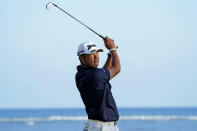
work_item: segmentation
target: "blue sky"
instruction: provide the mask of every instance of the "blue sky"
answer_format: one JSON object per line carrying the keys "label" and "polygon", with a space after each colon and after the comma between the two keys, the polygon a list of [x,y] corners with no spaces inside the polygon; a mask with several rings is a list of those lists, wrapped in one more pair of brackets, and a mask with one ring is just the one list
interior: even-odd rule
{"label": "blue sky", "polygon": [[[106,1],[102,0],[96,1],[87,0],[79,1],[75,0],[69,1],[63,1],[58,0],[52,1],[103,35],[107,35],[115,40],[119,47],[118,52],[120,57],[122,69],[120,74],[111,81],[112,87],[112,91],[118,107],[180,107],[197,106],[197,80],[197,36],[197,2],[194,0],[146,0],[132,1],[126,0],[118,1],[110,0]],[[84,107],[78,91],[75,85],[75,79],[76,67],[79,63],[76,53],[79,43],[88,40],[94,41],[98,47],[104,48],[104,53],[100,53],[100,68],[104,63],[108,52],[100,38],[85,28],[57,9],[46,10],[45,5],[49,2],[45,0],[41,1],[37,0],[31,1],[22,0],[18,1],[5,0],[1,1],[0,14],[1,18],[0,23],[0,34],[1,38],[0,51],[0,108],[61,108]]]}

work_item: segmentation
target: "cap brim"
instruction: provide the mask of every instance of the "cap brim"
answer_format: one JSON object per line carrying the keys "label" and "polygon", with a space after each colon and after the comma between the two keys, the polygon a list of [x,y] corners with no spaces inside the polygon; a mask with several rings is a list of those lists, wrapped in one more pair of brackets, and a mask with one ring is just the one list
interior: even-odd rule
{"label": "cap brim", "polygon": [[97,52],[103,52],[103,49],[97,49]]}
{"label": "cap brim", "polygon": [[89,54],[94,54],[96,52],[103,52],[103,49],[98,49],[94,51]]}
{"label": "cap brim", "polygon": [[98,50],[94,50],[92,53],[91,51],[80,53],[76,54],[79,56],[85,54],[94,54],[96,52],[103,52],[103,49],[96,49]]}

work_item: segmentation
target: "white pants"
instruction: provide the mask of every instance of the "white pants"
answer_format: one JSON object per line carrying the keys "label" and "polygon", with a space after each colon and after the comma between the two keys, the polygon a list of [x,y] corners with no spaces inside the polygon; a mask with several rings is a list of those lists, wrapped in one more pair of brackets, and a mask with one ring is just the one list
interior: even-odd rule
{"label": "white pants", "polygon": [[119,131],[118,127],[117,126],[116,122],[105,122],[94,120],[88,120],[85,124],[84,131]]}

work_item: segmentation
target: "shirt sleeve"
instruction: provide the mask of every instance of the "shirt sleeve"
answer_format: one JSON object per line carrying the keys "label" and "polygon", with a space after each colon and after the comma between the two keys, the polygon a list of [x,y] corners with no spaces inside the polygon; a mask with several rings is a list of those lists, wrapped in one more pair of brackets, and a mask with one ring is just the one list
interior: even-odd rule
{"label": "shirt sleeve", "polygon": [[98,82],[104,82],[104,83],[109,81],[110,79],[110,74],[108,69],[106,68],[97,68],[94,72],[93,76],[95,81]]}

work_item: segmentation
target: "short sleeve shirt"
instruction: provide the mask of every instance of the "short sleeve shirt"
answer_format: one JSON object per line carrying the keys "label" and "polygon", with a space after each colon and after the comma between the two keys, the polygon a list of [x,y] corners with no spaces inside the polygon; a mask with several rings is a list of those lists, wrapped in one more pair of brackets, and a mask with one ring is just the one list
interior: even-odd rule
{"label": "short sleeve shirt", "polygon": [[106,68],[87,68],[80,65],[77,68],[78,71],[75,78],[77,87],[79,91],[84,104],[86,108],[86,111],[88,115],[88,119],[98,120],[103,121],[115,121],[119,119],[119,116],[115,101],[112,95],[111,88],[111,86],[109,82],[110,78],[110,74],[108,69]]}

